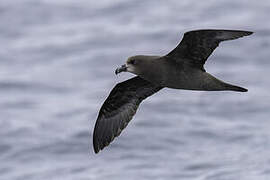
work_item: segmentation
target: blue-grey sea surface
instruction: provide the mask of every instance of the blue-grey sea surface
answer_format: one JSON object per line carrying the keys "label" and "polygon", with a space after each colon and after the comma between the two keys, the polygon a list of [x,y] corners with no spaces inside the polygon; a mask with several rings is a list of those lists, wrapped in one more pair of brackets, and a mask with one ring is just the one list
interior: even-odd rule
{"label": "blue-grey sea surface", "polygon": [[[0,0],[0,168],[0,180],[101,180],[105,179],[116,180],[170,180],[174,179],[193,180],[270,180],[270,175],[270,21],[270,0],[255,1],[247,0],[170,0],[164,1],[152,0],[19,0]],[[99,109],[115,84],[134,76],[125,72],[115,77],[114,72],[116,67],[124,63],[128,56],[139,54],[164,55],[176,46],[186,31],[205,28],[240,29],[256,32],[251,36],[222,43],[207,61],[205,69],[222,80],[248,88],[248,93],[230,92],[205,92],[164,89],[143,102],[134,118],[120,136],[108,147],[96,155],[92,148],[92,133]]]}

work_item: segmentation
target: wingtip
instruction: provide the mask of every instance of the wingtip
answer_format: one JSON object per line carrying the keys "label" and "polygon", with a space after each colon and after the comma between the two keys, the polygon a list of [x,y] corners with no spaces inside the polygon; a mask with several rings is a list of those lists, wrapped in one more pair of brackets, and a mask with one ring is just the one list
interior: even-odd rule
{"label": "wingtip", "polygon": [[95,149],[94,150],[95,154],[98,154],[99,150]]}
{"label": "wingtip", "polygon": [[223,30],[225,31],[235,33],[237,33],[241,36],[239,37],[243,36],[241,37],[245,36],[248,36],[254,33],[255,32],[243,30]]}
{"label": "wingtip", "polygon": [[99,154],[98,153],[100,150],[99,146],[94,142],[93,145],[93,147],[95,154]]}
{"label": "wingtip", "polygon": [[93,149],[96,155],[100,150],[96,137],[96,128],[94,129],[93,138]]}

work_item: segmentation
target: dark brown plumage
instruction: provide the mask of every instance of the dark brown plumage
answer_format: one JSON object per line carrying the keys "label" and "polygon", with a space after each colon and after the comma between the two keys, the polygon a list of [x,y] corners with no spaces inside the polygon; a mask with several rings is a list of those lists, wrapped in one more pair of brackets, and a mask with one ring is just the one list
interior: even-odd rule
{"label": "dark brown plumage", "polygon": [[182,40],[178,45],[178,46],[165,56],[142,56],[144,55],[130,57],[127,61],[127,63],[116,69],[115,74],[125,71],[136,74],[137,76],[126,81],[120,83],[115,86],[100,109],[94,130],[93,139],[94,150],[96,154],[116,138],[127,125],[134,115],[140,103],[146,98],[152,95],[164,87],[191,90],[214,91],[224,91],[228,90],[233,91],[246,92],[247,89],[221,81],[205,71],[204,66],[207,59],[219,44],[222,41],[235,39],[252,34],[250,31],[228,30],[198,30],[194,31],[186,32]]}
{"label": "dark brown plumage", "polygon": [[108,97],[105,101],[100,110],[95,126],[93,140],[94,149],[95,153],[97,153],[110,143],[113,139],[119,135],[124,128],[125,128],[136,112],[139,105],[144,99],[153,94],[161,89],[161,87],[156,86],[138,76],[130,79],[126,81],[120,83],[116,85],[110,93]]}
{"label": "dark brown plumage", "polygon": [[228,40],[231,40],[239,38],[245,36],[251,35],[253,32],[248,31],[230,30],[196,30],[194,31],[190,31],[185,33],[183,38],[176,48],[170,52],[167,56],[175,60],[176,61],[187,61],[194,64],[198,64],[202,67],[205,63],[207,59],[218,46],[220,42]]}

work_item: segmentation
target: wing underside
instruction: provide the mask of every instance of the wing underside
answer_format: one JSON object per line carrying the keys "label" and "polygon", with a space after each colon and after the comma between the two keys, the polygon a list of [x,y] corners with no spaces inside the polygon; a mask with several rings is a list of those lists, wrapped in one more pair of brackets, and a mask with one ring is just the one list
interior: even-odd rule
{"label": "wing underside", "polygon": [[97,153],[101,150],[106,146],[108,146],[110,142],[112,142],[114,138],[120,135],[121,131],[125,128],[136,112],[139,105],[144,99],[160,90],[162,88],[153,85],[149,82],[137,76],[126,81],[120,83],[116,85],[110,93],[108,97],[105,101],[101,108],[95,125],[93,137],[93,144],[95,153]]}

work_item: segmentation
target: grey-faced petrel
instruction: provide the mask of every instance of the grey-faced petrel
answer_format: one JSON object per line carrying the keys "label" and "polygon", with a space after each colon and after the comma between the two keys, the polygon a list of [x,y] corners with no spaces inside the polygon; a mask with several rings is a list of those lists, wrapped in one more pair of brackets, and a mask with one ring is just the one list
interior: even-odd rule
{"label": "grey-faced petrel", "polygon": [[204,66],[207,59],[219,44],[219,43],[223,41],[236,39],[245,36],[251,35],[254,32],[235,30],[194,30],[185,33],[182,40],[175,49],[174,49],[165,56],[150,56],[140,55],[129,57],[125,64],[115,70],[116,75],[121,72],[130,72],[138,76],[117,84],[112,90],[102,106],[99,112],[95,126],[93,136],[93,144],[95,153],[97,153],[110,143],[115,137],[119,136],[121,132],[127,125],[134,115],[140,103],[145,99],[165,87],[170,88],[190,90],[213,91],[233,91],[246,92],[248,89],[226,83],[218,79],[205,71]]}

